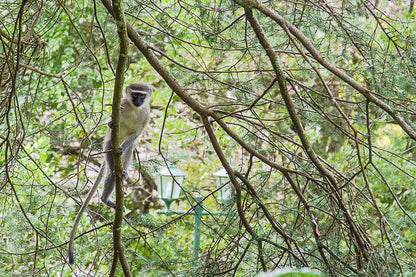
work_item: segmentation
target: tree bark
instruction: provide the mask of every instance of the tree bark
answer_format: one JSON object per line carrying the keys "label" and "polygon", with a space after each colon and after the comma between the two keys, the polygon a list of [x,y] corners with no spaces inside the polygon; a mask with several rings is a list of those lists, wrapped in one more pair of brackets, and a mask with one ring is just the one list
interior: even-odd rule
{"label": "tree bark", "polygon": [[116,204],[113,228],[113,234],[114,256],[110,276],[114,276],[115,274],[117,262],[119,259],[125,276],[131,276],[131,274],[128,263],[124,254],[124,250],[121,240],[121,228],[123,219],[124,197],[121,178],[123,171],[121,163],[121,156],[119,150],[120,141],[119,140],[120,114],[120,107],[124,81],[124,73],[126,69],[128,60],[128,41],[126,27],[123,10],[121,6],[121,0],[112,0],[113,12],[113,17],[115,21],[119,38],[119,55],[116,69],[115,78],[113,98],[112,111],[112,150],[115,168],[116,182],[115,188],[116,196]]}

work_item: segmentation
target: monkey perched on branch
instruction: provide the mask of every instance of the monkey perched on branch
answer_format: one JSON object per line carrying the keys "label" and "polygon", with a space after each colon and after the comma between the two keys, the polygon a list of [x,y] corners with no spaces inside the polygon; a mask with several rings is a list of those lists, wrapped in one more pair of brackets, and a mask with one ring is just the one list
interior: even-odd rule
{"label": "monkey perched on branch", "polygon": [[[132,158],[133,151],[139,136],[149,120],[150,108],[149,102],[152,95],[152,89],[149,85],[142,83],[130,83],[126,88],[121,103],[119,138],[121,143],[120,148],[120,152],[124,171],[121,179],[127,178],[127,168]],[[104,186],[101,197],[102,202],[111,207],[115,207],[115,203],[109,198],[115,186],[115,175],[113,157],[111,150],[112,149],[111,136],[112,121],[108,124],[110,128],[105,136],[103,144],[104,160],[100,168],[97,178],[79,211],[77,215],[70,235],[69,248],[68,252],[70,265],[74,263],[74,256],[73,252],[76,230],[82,215],[89,203],[103,177],[104,177]]]}

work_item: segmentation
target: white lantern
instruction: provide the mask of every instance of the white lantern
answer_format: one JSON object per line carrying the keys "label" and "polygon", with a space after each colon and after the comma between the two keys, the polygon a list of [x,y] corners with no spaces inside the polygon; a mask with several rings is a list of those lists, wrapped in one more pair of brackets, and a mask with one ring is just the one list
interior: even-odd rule
{"label": "white lantern", "polygon": [[174,165],[169,166],[161,168],[158,172],[157,177],[157,187],[160,200],[161,198],[165,203],[169,211],[171,203],[179,198],[181,194],[183,181],[186,175],[186,172],[179,168]]}

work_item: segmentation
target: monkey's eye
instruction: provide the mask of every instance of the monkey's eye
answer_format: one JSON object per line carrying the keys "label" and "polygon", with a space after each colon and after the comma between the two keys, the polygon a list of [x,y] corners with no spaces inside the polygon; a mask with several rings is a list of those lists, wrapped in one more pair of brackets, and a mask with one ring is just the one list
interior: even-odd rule
{"label": "monkey's eye", "polygon": [[138,98],[143,99],[147,96],[145,95],[147,94],[139,93],[135,92],[137,93],[132,93],[132,95],[134,98]]}

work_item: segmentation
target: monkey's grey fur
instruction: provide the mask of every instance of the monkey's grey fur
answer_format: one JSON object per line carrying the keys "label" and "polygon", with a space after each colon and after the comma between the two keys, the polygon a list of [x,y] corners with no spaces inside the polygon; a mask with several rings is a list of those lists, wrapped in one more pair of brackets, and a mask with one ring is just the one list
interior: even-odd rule
{"label": "monkey's grey fur", "polygon": [[[152,89],[149,85],[142,83],[130,83],[126,88],[125,92],[121,101],[120,119],[119,138],[121,143],[120,150],[123,168],[123,179],[127,178],[127,168],[131,160],[134,148],[137,142],[139,136],[149,120],[150,108],[149,102],[152,95]],[[110,128],[105,136],[103,144],[103,149],[105,153],[104,160],[100,168],[97,178],[79,211],[77,215],[71,232],[68,251],[70,264],[74,264],[74,256],[73,252],[74,246],[74,241],[78,224],[83,214],[103,177],[104,177],[104,186],[101,198],[102,202],[111,207],[115,207],[115,203],[109,199],[115,185],[115,176],[112,152],[111,133],[112,122],[108,123]]]}

